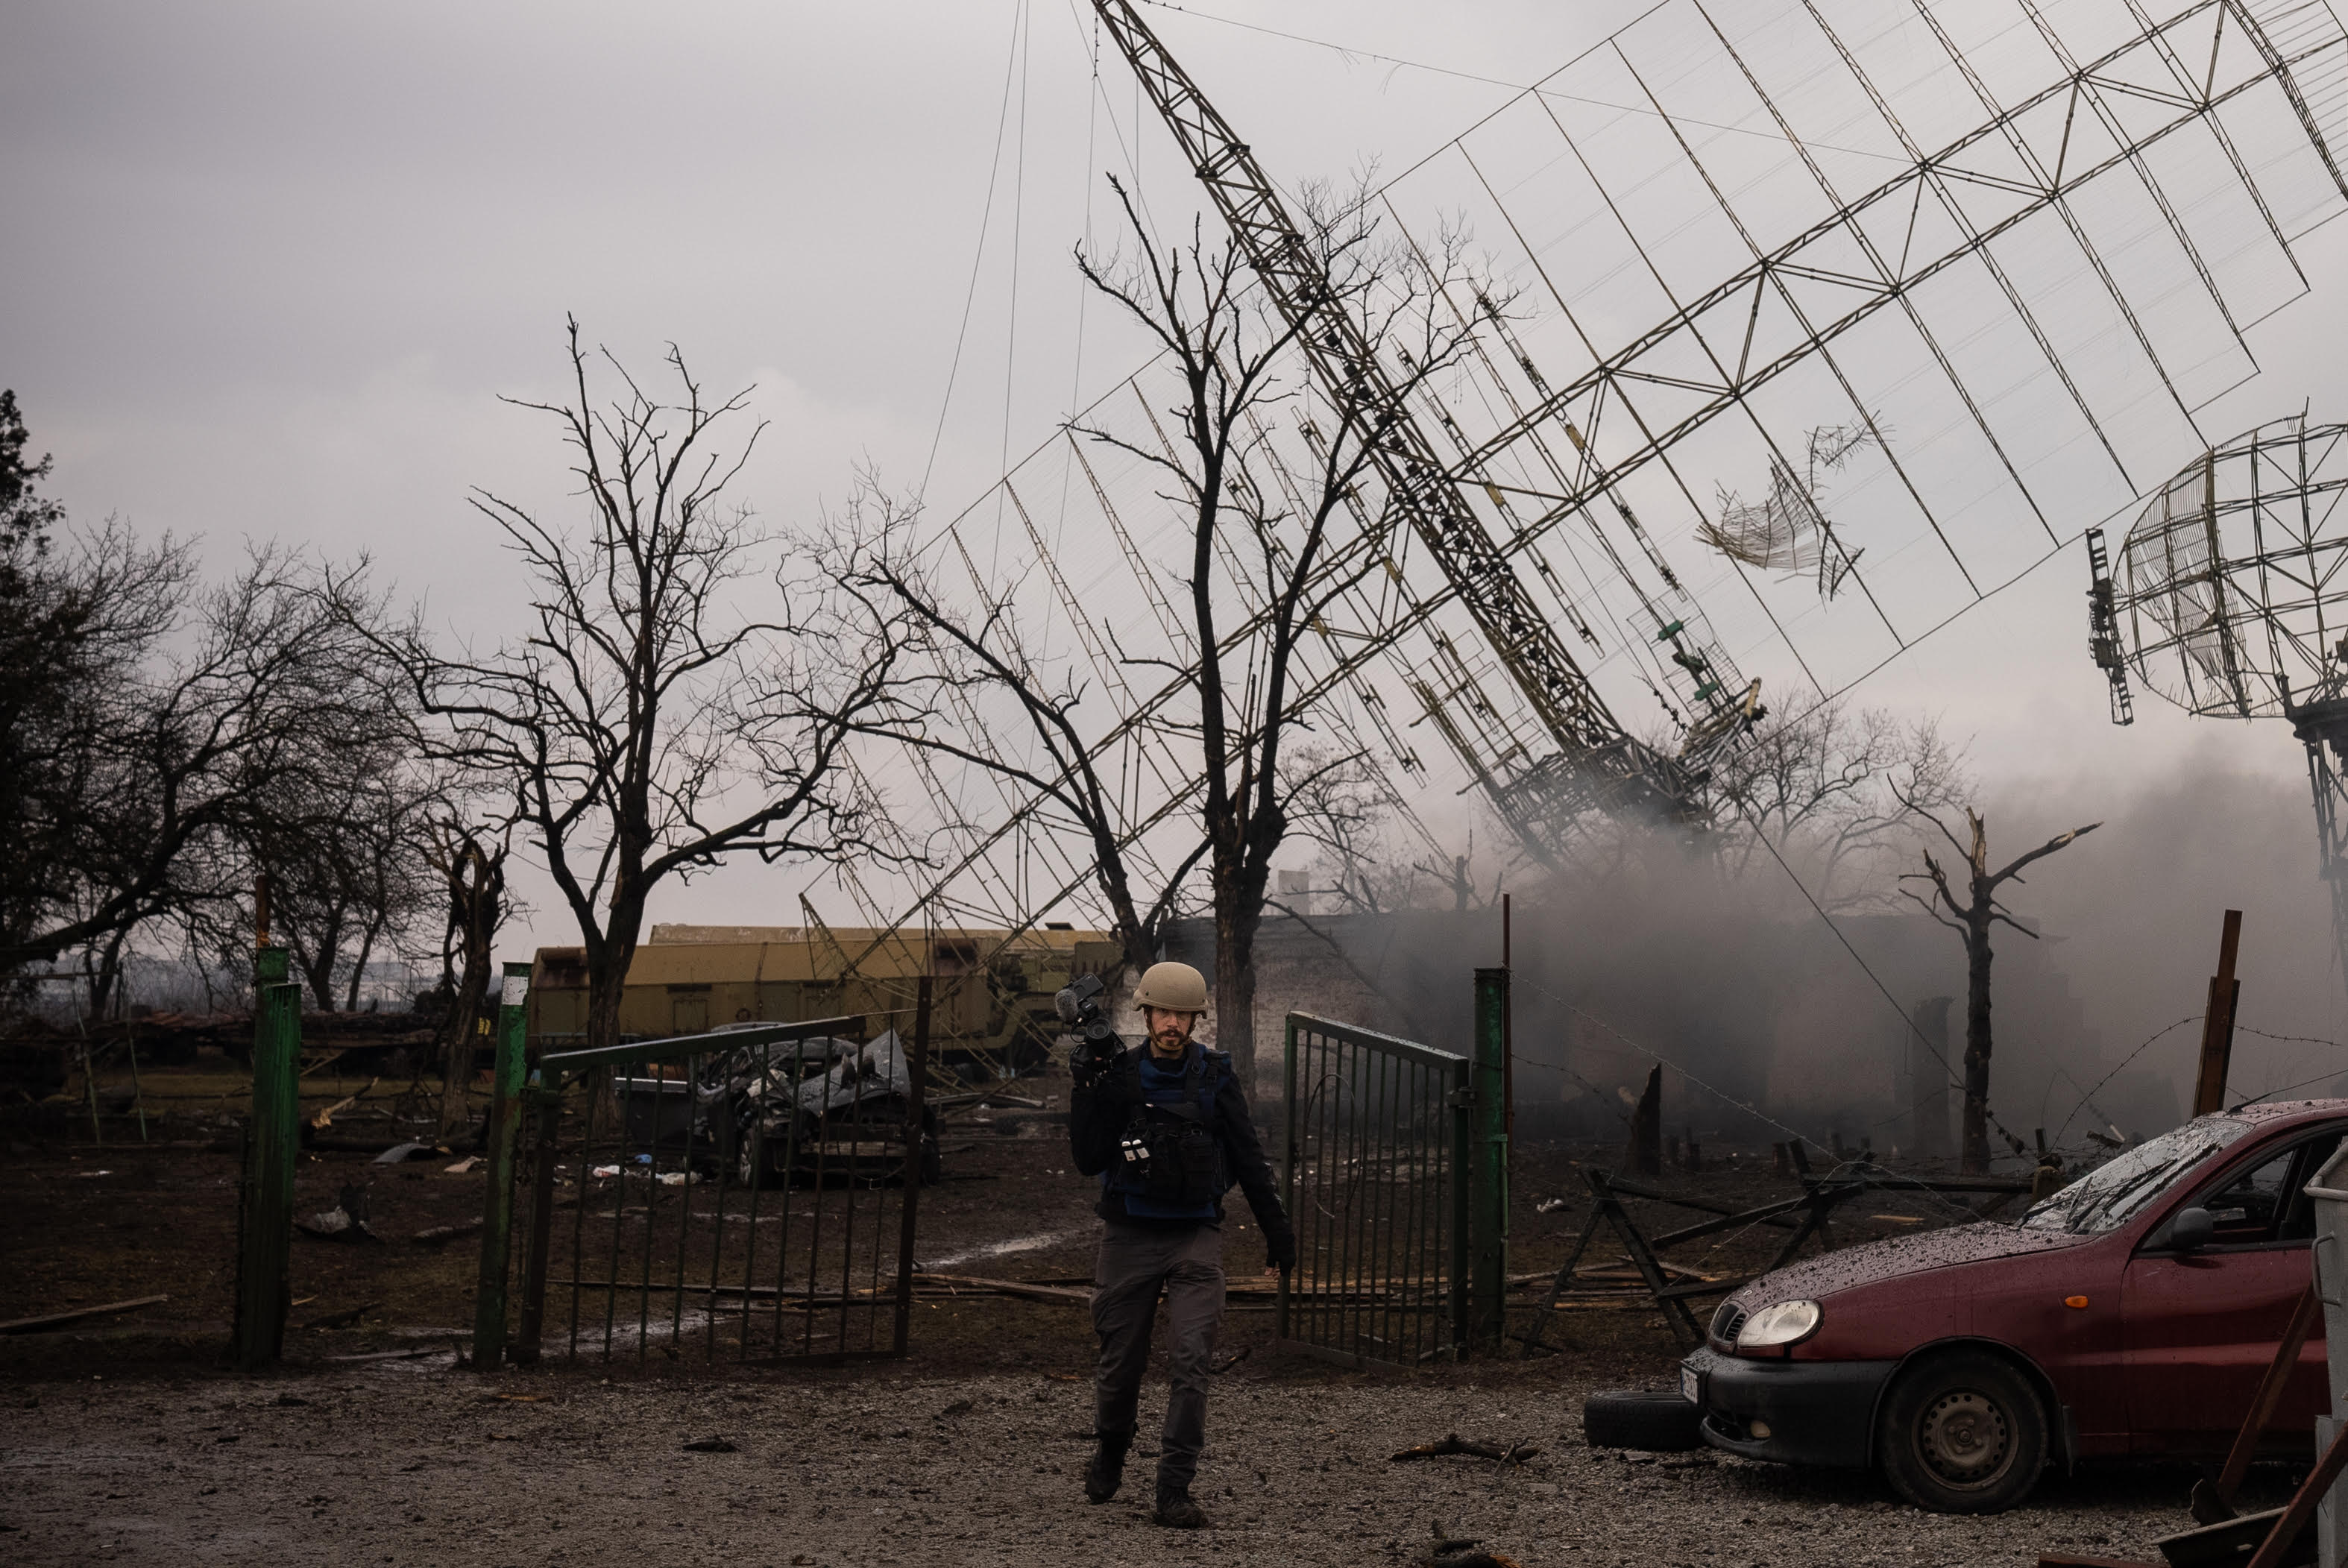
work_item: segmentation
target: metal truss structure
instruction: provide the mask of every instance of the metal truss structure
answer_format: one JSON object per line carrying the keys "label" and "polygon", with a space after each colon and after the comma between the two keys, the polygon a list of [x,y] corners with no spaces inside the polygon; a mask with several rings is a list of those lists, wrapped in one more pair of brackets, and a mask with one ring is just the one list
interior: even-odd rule
{"label": "metal truss structure", "polygon": [[2212,448],[2157,489],[2123,537],[2118,578],[2107,569],[2100,534],[2091,535],[2091,612],[2107,618],[2092,634],[2119,703],[2127,698],[2128,665],[2149,689],[2192,714],[2219,718],[2285,718],[2305,748],[2324,876],[2330,883],[2336,938],[2348,962],[2348,424],[2314,425],[2292,416]]}
{"label": "metal truss structure", "polygon": [[[1391,232],[1418,244],[1465,229],[1497,279],[1445,300],[1474,336],[1457,375],[1405,395],[1359,337],[1327,327],[1278,181],[1124,0],[1097,0],[1097,10],[1279,314],[1311,327],[1293,399],[1262,441],[1272,485],[1311,472],[1313,416],[1334,397],[1408,405],[1322,571],[1350,584],[1317,624],[1303,661],[1313,722],[1326,745],[1371,757],[1404,839],[1395,854],[1437,846],[1420,820],[1456,792],[1479,796],[1527,855],[1550,860],[1582,822],[1617,811],[1705,817],[1704,776],[1754,716],[1763,672],[1773,707],[1822,701],[2077,538],[2075,521],[2117,511],[2181,450],[2209,448],[2197,411],[2257,373],[2247,332],[2309,290],[2294,244],[2348,204],[2348,36],[2322,0],[1665,0],[1375,191]],[[927,559],[980,597],[1008,596],[1033,650],[1086,690],[1094,761],[1117,788],[1137,866],[1156,875],[1196,843],[1179,820],[1198,789],[1191,636],[1166,589],[1188,573],[1183,500],[1130,451],[1165,443],[1162,387],[1145,367],[930,535]],[[941,869],[913,888],[860,890],[869,918],[1018,924],[1088,903],[1086,849],[1051,809],[976,769],[947,777],[928,758],[871,758]],[[1794,481],[1823,526],[1805,460],[1820,428],[1860,434],[1836,478],[1831,572],[1787,577],[1719,545],[1718,495]],[[1226,552],[1226,659],[1247,660],[1268,606]],[[1021,723],[972,695],[958,719],[971,746],[1024,756]],[[1086,437],[1110,427],[1128,450]]]}

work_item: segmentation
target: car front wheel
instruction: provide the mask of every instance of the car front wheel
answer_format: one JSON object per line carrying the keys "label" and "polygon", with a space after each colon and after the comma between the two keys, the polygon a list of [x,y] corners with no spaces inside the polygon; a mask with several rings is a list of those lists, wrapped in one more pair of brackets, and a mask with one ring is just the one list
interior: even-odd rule
{"label": "car front wheel", "polygon": [[2034,1486],[2048,1452],[2048,1423],[2043,1402],[2024,1375],[1996,1355],[1959,1350],[1928,1357],[1899,1374],[1883,1404],[1878,1447],[1885,1476],[1901,1495],[1926,1511],[1947,1513],[1998,1513],[2018,1504]]}

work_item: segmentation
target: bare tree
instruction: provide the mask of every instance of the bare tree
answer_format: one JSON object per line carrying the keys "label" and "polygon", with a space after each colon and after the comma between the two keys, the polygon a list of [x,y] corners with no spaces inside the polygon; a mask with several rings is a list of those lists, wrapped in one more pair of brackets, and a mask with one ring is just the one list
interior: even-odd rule
{"label": "bare tree", "polygon": [[1959,805],[1970,785],[1962,752],[1946,742],[1931,718],[1904,722],[1885,709],[1852,710],[1838,697],[1797,714],[1768,719],[1720,765],[1710,788],[1724,806],[1724,829],[1709,841],[1724,871],[1734,878],[1746,873],[1767,842],[1803,869],[1820,904],[1831,912],[1876,907],[1892,895],[1895,860],[1910,843],[1917,815]]}
{"label": "bare tree", "polygon": [[1319,849],[1310,874],[1316,893],[1328,892],[1340,913],[1375,914],[1420,906],[1432,898],[1466,909],[1474,892],[1466,883],[1468,856],[1454,857],[1450,863],[1408,860],[1395,842],[1393,799],[1374,762],[1355,753],[1329,767],[1330,748],[1316,745],[1299,748],[1290,758],[1300,780],[1290,792],[1289,837]]}
{"label": "bare tree", "polygon": [[50,882],[38,913],[0,953],[0,969],[85,952],[93,1009],[108,1006],[134,933],[158,916],[191,917],[251,886],[252,845],[282,820],[277,808],[287,799],[325,797],[345,767],[345,747],[380,731],[363,625],[368,608],[322,590],[323,573],[294,552],[260,546],[233,578],[197,592],[183,552],[169,542],[149,549],[111,527],[81,541],[83,582],[104,582],[119,636],[70,699],[52,707],[41,738],[48,761],[42,789],[30,799],[23,842],[39,845]]}
{"label": "bare tree", "polygon": [[2059,835],[1992,872],[1984,817],[1969,806],[1964,809],[1970,834],[1961,840],[1938,815],[1918,805],[1912,808],[1941,831],[1964,862],[1964,897],[1961,903],[1947,872],[1928,849],[1923,854],[1926,870],[1902,880],[1930,881],[1931,888],[1924,895],[1902,889],[1932,917],[1959,934],[1967,954],[1968,978],[1961,1150],[1962,1170],[1983,1173],[1989,1165],[1988,1097],[1993,1045],[1991,996],[1992,927],[2001,921],[2035,940],[2037,934],[2018,923],[1997,899],[1997,890],[2009,881],[2021,883],[2020,871],[2034,861],[2060,851],[2101,824],[2092,823]]}
{"label": "bare tree", "polygon": [[[1215,1036],[1251,1088],[1254,1085],[1254,940],[1297,789],[1312,787],[1316,772],[1286,767],[1283,752],[1314,702],[1299,655],[1326,608],[1377,567],[1379,551],[1343,549],[1352,531],[1375,535],[1389,524],[1364,496],[1376,486],[1380,447],[1393,437],[1403,405],[1355,388],[1313,386],[1303,377],[1292,325],[1272,315],[1232,247],[1210,248],[1197,222],[1184,244],[1160,244],[1121,186],[1117,186],[1135,246],[1129,260],[1076,252],[1079,272],[1155,341],[1180,384],[1169,443],[1148,446],[1102,428],[1076,428],[1159,472],[1185,528],[1189,662],[1151,659],[1192,690],[1201,786],[1199,817],[1216,934]],[[1384,242],[1365,196],[1308,192],[1304,239],[1340,309],[1395,371],[1402,398],[1414,397],[1452,368],[1470,344],[1472,323],[1453,311],[1445,289],[1456,283],[1488,299],[1466,274],[1459,244],[1447,239],[1431,256]],[[1341,768],[1350,758],[1330,756],[1321,770]]]}
{"label": "bare tree", "polygon": [[[974,603],[967,611],[952,603],[911,552],[917,508],[891,499],[867,475],[830,531],[825,546],[834,576],[872,626],[903,620],[925,657],[925,681],[903,683],[896,707],[869,712],[860,724],[861,732],[983,769],[1020,788],[1035,804],[1054,807],[1081,832],[1110,925],[1128,965],[1145,964],[1160,948],[1165,924],[1179,912],[1182,882],[1207,851],[1203,840],[1151,890],[1128,848],[1136,826],[1122,810],[1079,720],[1086,691],[1070,670],[1053,668],[1031,651],[1015,612],[1016,584],[990,585],[973,573]],[[977,695],[983,688],[1002,694],[1015,707],[1034,749],[1007,743],[1009,737],[940,722],[952,692]]]}
{"label": "bare tree", "polygon": [[[509,800],[579,928],[588,977],[588,1044],[616,1041],[621,997],[654,888],[743,853],[770,861],[882,853],[869,832],[875,809],[839,765],[860,717],[894,699],[899,626],[848,629],[793,610],[814,588],[727,494],[763,426],[729,456],[717,449],[718,427],[747,408],[747,390],[713,403],[673,346],[674,401],[652,395],[607,353],[601,356],[620,385],[609,406],[599,405],[575,321],[569,324],[570,403],[511,402],[551,417],[561,429],[583,500],[584,525],[574,531],[543,521],[521,503],[480,491],[474,503],[502,532],[533,583],[532,623],[526,635],[491,654],[440,654],[417,621],[399,639],[398,655],[419,710],[439,725],[433,746],[488,794]],[[740,607],[748,598],[776,606],[770,617]]]}
{"label": "bare tree", "polygon": [[441,992],[448,1000],[438,1031],[443,1078],[438,1126],[444,1135],[467,1120],[466,1094],[479,1041],[488,1032],[494,936],[510,910],[505,898],[505,864],[510,845],[501,841],[491,843],[471,827],[450,818],[431,823],[427,854],[429,866],[441,879],[447,900],[443,937]]}
{"label": "bare tree", "polygon": [[[253,818],[239,833],[241,859],[272,879],[272,923],[318,1011],[355,1010],[366,969],[378,952],[412,953],[419,948],[437,891],[427,861],[430,821],[448,807],[442,783],[416,754],[408,715],[383,707],[363,715],[365,724],[351,732],[318,735],[319,767],[264,793]],[[397,696],[397,686],[379,677],[369,684],[383,697]]]}

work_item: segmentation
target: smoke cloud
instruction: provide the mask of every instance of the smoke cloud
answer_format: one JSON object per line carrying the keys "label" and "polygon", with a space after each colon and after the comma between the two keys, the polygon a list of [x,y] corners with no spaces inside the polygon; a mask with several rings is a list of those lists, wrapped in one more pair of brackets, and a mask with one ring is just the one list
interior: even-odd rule
{"label": "smoke cloud", "polygon": [[[1904,900],[1882,898],[1827,925],[1766,856],[1734,878],[1662,833],[1632,836],[1568,876],[1513,882],[1514,1029],[1519,1135],[1613,1137],[1651,1066],[1665,1064],[1666,1128],[1743,1143],[1802,1137],[1913,1151],[1910,1009],[1929,997],[1951,997],[1946,1071],[1962,1071],[1966,964],[1960,938]],[[2003,902],[2037,936],[1999,926],[1993,975],[1992,1109],[2000,1125],[2027,1142],[2037,1130],[2076,1150],[2088,1129],[2145,1137],[2184,1116],[2223,910],[2243,910],[2242,994],[2229,1098],[2328,1094],[2348,1067],[2341,1038],[2348,1012],[2310,803],[2300,780],[2241,768],[2215,737],[2163,777],[2019,781],[1982,791],[1993,868],[2066,830],[2099,820],[2104,826],[2008,882]],[[1471,970],[1500,963],[1499,915],[1492,909],[1313,918],[1316,934],[1274,921],[1261,948],[1268,1011],[1259,1036],[1275,1052],[1277,1011],[1352,1006],[1362,1021],[1465,1052],[1472,1017]],[[1881,870],[1921,870],[1924,847],[1951,865],[1952,847],[1931,833]]]}

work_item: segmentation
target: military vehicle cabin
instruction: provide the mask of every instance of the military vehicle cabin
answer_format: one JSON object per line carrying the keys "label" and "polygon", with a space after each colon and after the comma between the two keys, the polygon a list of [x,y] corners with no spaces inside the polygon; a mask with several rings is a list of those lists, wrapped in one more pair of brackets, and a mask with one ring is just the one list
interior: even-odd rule
{"label": "military vehicle cabin", "polygon": [[[712,926],[662,923],[635,952],[623,1000],[620,1025],[623,1041],[701,1034],[733,1024],[863,1015],[868,1037],[899,1025],[910,1036],[919,976],[933,975],[932,1060],[939,1075],[973,1083],[1016,1074],[1041,1062],[1060,1031],[1052,995],[1081,974],[1107,972],[1120,960],[1119,947],[1106,933],[1056,924],[1016,933],[985,928],[904,929],[779,926]],[[546,947],[537,951],[528,997],[527,1029],[532,1051],[562,1049],[583,1041],[587,1006],[583,952],[578,947]]]}

